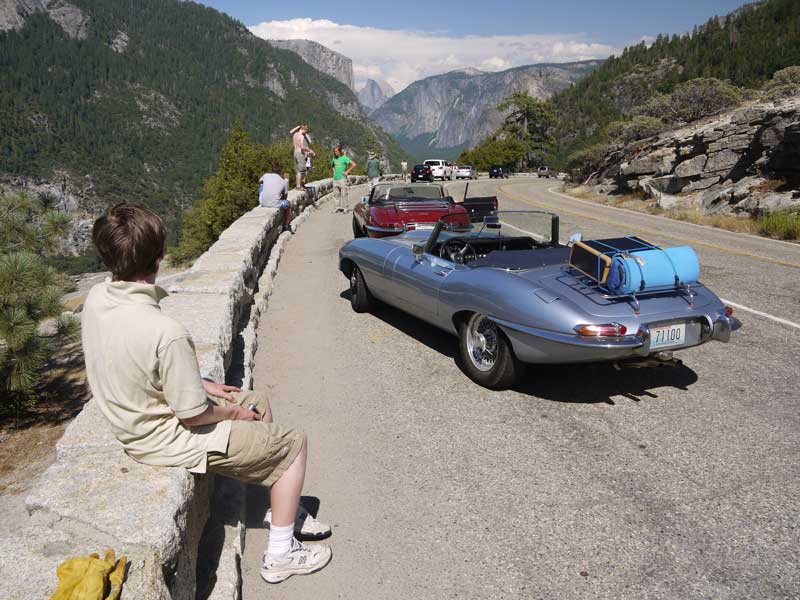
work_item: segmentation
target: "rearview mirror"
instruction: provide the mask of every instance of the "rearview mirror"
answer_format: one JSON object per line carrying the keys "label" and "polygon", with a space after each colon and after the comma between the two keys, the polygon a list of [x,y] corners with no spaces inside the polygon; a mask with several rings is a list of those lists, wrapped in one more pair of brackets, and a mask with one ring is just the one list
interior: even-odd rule
{"label": "rearview mirror", "polygon": [[421,262],[423,257],[424,251],[424,247],[420,244],[412,244],[412,251],[417,262]]}
{"label": "rearview mirror", "polygon": [[484,224],[487,229],[501,229],[500,219],[495,215],[488,215],[484,217]]}

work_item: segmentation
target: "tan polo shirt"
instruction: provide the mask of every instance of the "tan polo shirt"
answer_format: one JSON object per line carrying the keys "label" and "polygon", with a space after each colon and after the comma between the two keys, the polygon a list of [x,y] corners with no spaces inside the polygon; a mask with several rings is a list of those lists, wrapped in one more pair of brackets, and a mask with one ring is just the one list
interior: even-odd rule
{"label": "tan polo shirt", "polygon": [[139,283],[106,281],[93,287],[87,296],[82,315],[82,339],[88,380],[94,397],[111,426],[113,432],[128,454],[137,461],[158,466],[183,466],[194,472],[206,472],[206,456],[208,452],[226,452],[232,423],[228,421],[190,429],[179,421],[204,413],[209,402],[203,387],[193,343],[186,328],[161,312],[159,301],[168,295],[165,290],[155,285]]}

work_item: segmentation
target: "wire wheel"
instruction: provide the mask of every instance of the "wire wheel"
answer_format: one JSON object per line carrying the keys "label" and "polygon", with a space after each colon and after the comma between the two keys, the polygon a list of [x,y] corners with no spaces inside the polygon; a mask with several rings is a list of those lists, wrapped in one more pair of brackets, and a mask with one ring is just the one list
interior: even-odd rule
{"label": "wire wheel", "polygon": [[474,367],[483,372],[488,372],[494,367],[498,357],[499,345],[499,335],[497,326],[484,315],[477,313],[472,315],[467,324],[467,332],[466,341],[469,357]]}

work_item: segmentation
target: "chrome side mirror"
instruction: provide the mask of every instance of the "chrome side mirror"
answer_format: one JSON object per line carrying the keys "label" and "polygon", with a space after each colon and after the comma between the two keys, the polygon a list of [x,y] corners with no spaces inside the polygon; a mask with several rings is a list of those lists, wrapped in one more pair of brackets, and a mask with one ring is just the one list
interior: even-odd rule
{"label": "chrome side mirror", "polygon": [[572,235],[571,235],[568,240],[568,246],[572,246],[577,242],[583,241],[582,240],[582,234],[580,233],[576,233]]}
{"label": "chrome side mirror", "polygon": [[424,247],[420,244],[412,244],[412,251],[416,261],[418,263],[422,261],[424,253]]}

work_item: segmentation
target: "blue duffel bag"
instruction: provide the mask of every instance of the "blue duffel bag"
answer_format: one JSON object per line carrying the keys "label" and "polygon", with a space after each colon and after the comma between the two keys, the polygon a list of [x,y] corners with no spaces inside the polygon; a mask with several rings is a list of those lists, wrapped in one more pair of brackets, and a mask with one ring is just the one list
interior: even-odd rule
{"label": "blue duffel bag", "polygon": [[612,254],[612,263],[605,286],[612,292],[620,295],[673,288],[679,285],[696,283],[700,277],[700,267],[697,255],[691,247],[684,246],[669,248],[656,248],[628,253],[624,252]]}

